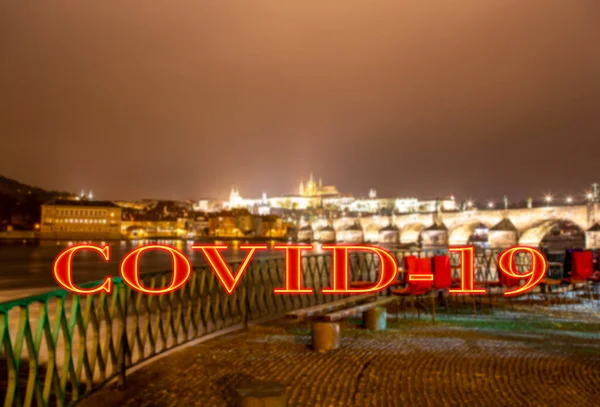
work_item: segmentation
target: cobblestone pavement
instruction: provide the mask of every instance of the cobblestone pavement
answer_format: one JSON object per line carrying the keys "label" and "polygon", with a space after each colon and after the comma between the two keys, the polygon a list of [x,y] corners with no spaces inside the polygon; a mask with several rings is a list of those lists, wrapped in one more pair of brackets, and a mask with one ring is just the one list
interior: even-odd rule
{"label": "cobblestone pavement", "polygon": [[439,321],[434,324],[423,321],[390,321],[385,332],[368,332],[351,323],[343,326],[341,349],[323,354],[309,350],[310,334],[308,326],[284,321],[252,327],[248,330],[184,348],[131,374],[125,390],[119,391],[113,386],[106,387],[79,404],[83,407],[144,406],[233,406],[232,389],[249,377],[286,384],[289,406],[341,407],[370,406],[600,406],[600,322],[575,322],[556,318],[544,320],[530,314],[516,320],[513,314],[492,318],[483,316]]}

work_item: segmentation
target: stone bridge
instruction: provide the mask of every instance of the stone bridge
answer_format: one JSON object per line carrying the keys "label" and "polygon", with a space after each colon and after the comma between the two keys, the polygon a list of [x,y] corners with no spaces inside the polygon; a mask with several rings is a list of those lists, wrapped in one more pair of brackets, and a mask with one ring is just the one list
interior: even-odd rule
{"label": "stone bridge", "polygon": [[[356,233],[356,224],[360,225],[362,230],[362,240],[366,242],[399,242],[405,244],[420,242],[424,244],[459,245],[468,244],[478,237],[485,239],[490,247],[504,247],[517,244],[539,246],[543,239],[556,227],[567,226],[586,236],[586,246],[590,248],[600,248],[600,202],[581,205],[555,206],[515,209],[480,209],[441,213],[417,213],[386,216],[341,217],[330,221],[337,234],[351,228]],[[312,229],[316,231],[328,224],[323,218],[311,222]]]}

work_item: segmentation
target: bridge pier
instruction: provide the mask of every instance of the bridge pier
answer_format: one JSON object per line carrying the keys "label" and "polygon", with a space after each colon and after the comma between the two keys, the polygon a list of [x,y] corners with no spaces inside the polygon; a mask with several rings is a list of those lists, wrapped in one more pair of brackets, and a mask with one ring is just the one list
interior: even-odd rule
{"label": "bridge pier", "polygon": [[447,227],[442,223],[440,224],[434,224],[422,230],[421,234],[422,244],[425,245],[440,246],[447,245],[448,243],[449,236]]}
{"label": "bridge pier", "polygon": [[596,223],[596,224],[586,231],[586,248],[589,249],[600,249],[600,223]]}
{"label": "bridge pier", "polygon": [[518,231],[514,224],[507,218],[505,218],[497,224],[490,228],[488,232],[488,240],[490,248],[504,248],[513,246],[518,244]]}

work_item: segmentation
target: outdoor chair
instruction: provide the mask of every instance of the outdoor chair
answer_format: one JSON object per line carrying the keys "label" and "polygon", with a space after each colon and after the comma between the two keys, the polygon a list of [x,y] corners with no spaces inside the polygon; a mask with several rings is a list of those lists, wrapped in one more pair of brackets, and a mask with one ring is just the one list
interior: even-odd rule
{"label": "outdoor chair", "polygon": [[445,255],[438,255],[433,257],[434,288],[444,303],[445,309],[449,310],[448,299],[448,290],[453,286],[451,265],[449,256]]}
{"label": "outdoor chair", "polygon": [[594,257],[592,251],[573,251],[571,259],[571,269],[565,269],[566,275],[562,280],[563,283],[573,287],[573,289],[576,293],[576,285],[584,285],[590,298],[593,299],[590,287],[590,279],[594,279]]}
{"label": "outdoor chair", "polygon": [[[391,290],[391,294],[402,298],[401,302],[404,310],[404,314],[406,318],[406,310],[404,306],[405,300],[409,299],[411,303],[411,308],[413,315],[415,310],[415,302],[417,299],[421,299],[428,295],[432,294],[433,282],[429,280],[421,281],[410,281],[410,276],[416,274],[432,274],[432,262],[430,258],[417,258],[414,256],[406,256],[404,264],[405,285],[404,287]],[[417,308],[419,317],[420,317],[420,310]],[[432,317],[435,318],[433,312],[432,310]]]}

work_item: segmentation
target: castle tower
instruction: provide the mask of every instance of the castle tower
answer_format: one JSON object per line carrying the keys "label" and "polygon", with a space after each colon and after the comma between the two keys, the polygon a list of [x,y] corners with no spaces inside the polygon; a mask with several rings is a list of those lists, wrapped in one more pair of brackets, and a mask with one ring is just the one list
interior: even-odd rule
{"label": "castle tower", "polygon": [[230,195],[229,204],[231,208],[234,208],[240,206],[241,202],[241,197],[239,193],[239,191],[236,186],[233,186],[231,190]]}

